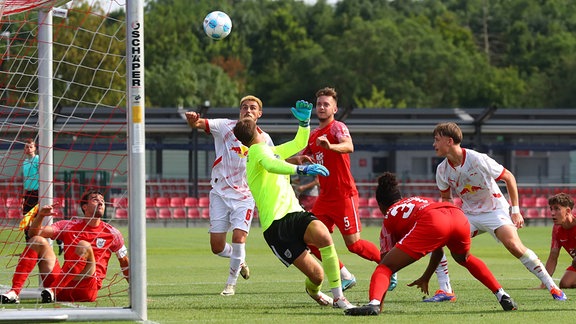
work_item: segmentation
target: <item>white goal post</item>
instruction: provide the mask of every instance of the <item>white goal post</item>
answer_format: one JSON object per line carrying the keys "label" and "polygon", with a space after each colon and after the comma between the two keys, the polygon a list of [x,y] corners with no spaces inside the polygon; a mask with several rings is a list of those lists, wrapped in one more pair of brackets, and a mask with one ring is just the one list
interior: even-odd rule
{"label": "white goal post", "polygon": [[[125,6],[116,9],[125,10],[125,49],[119,59],[125,64],[125,91],[119,95],[125,104],[126,120],[125,130],[126,146],[126,159],[118,159],[124,162],[127,175],[125,186],[128,200],[128,234],[125,238],[130,260],[130,280],[127,292],[127,305],[86,306],[82,305],[47,307],[32,304],[20,305],[13,309],[0,304],[0,322],[99,321],[128,320],[147,321],[146,242],[145,193],[146,186],[145,167],[145,110],[144,77],[144,0],[108,0],[115,5],[125,1]],[[68,1],[52,0],[23,1],[19,0],[0,0],[1,28],[6,27],[9,15],[38,10],[37,23],[37,69],[31,79],[37,80],[37,92],[32,95],[36,101],[30,109],[30,115],[22,117],[23,123],[29,123],[30,116],[38,119],[33,131],[38,133],[38,150],[40,158],[40,205],[52,204],[54,196],[54,145],[54,132],[68,134],[73,127],[80,127],[72,123],[66,124],[56,131],[53,128],[55,119],[72,118],[57,111],[62,102],[54,103],[53,88],[59,72],[54,72],[53,49],[53,14]],[[17,95],[23,91],[20,82],[28,77],[8,70],[9,64],[14,61],[10,52],[11,41],[16,39],[10,32],[2,29],[2,42],[7,41],[2,68],[3,76],[13,82],[11,86],[0,90],[2,101],[0,105],[0,134],[17,133],[5,152],[0,152],[0,173],[12,168],[10,158],[14,147],[20,144],[21,135],[31,131],[27,125],[14,124],[12,120],[20,117],[8,98],[16,93],[20,102],[29,104],[26,95]],[[7,275],[12,268],[5,268],[0,283],[2,288],[11,286]],[[100,6],[105,0],[77,0],[83,4]],[[34,295],[39,289],[27,288],[20,294],[23,300],[27,294]],[[79,132],[92,132],[90,117]],[[70,108],[75,112],[86,102],[84,98],[78,98],[79,107]],[[112,91],[97,86],[105,97]],[[69,80],[66,87],[76,87],[76,81]],[[20,251],[23,245],[21,238],[17,238]],[[101,103],[93,103],[95,113]],[[0,222],[0,236],[5,225]],[[22,27],[17,27],[20,34],[25,32]],[[119,71],[111,71],[110,75],[118,75]],[[75,175],[84,171],[75,169]],[[116,262],[113,255],[110,264]],[[7,263],[15,263],[11,258]],[[66,99],[59,98],[63,103]],[[94,174],[99,170],[95,167]]]}

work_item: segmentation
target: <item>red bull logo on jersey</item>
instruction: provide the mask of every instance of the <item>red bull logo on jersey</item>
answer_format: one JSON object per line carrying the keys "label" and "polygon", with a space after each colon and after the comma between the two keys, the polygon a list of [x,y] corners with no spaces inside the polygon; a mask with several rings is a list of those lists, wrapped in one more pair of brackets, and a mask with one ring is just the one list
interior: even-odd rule
{"label": "red bull logo on jersey", "polygon": [[248,153],[248,148],[242,145],[243,146],[237,147],[231,147],[230,150],[238,154],[238,156],[242,157],[246,157]]}
{"label": "red bull logo on jersey", "polygon": [[478,186],[474,186],[469,184],[467,184],[459,193],[460,196],[470,193],[474,193],[482,189],[482,188]]}

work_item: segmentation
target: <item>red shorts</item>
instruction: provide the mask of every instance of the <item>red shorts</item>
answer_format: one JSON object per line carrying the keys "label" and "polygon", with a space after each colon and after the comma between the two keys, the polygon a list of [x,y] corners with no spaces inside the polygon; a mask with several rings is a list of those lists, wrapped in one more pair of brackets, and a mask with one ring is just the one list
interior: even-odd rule
{"label": "red shorts", "polygon": [[565,270],[568,271],[576,272],[576,268],[575,268],[571,265]]}
{"label": "red shorts", "polygon": [[57,259],[56,261],[53,269],[54,270],[43,278],[43,286],[47,288],[51,288],[55,291],[56,301],[81,302],[91,302],[95,301],[99,290],[101,287],[101,280],[93,276],[86,277],[79,281],[75,280],[77,275],[84,267],[86,263],[79,260],[75,267],[66,271],[63,271]]}
{"label": "red shorts", "polygon": [[395,246],[412,257],[417,260],[440,247],[446,246],[452,253],[459,254],[464,254],[470,250],[471,241],[470,234],[470,226],[468,220],[462,211],[456,208],[436,208],[424,211],[424,213],[417,221],[412,229],[402,239],[397,242]]}
{"label": "red shorts", "polygon": [[343,235],[349,235],[361,232],[361,223],[359,217],[358,209],[359,197],[357,195],[351,197],[338,200],[334,200],[326,201],[322,199],[317,199],[312,210],[312,213],[325,224],[331,233],[333,232],[334,226],[337,226]]}

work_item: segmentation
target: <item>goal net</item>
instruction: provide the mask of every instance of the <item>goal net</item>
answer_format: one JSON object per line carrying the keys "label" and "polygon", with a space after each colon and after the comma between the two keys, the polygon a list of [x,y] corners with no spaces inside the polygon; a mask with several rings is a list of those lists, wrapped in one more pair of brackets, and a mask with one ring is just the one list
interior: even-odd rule
{"label": "goal net", "polygon": [[[143,0],[58,0],[0,0],[0,288],[0,294],[10,290],[19,259],[27,244],[21,224],[24,214],[24,198],[33,184],[24,176],[29,164],[25,150],[26,143],[32,141],[37,146],[38,164],[38,205],[55,204],[57,216],[43,219],[48,223],[83,215],[78,201],[85,190],[96,189],[105,195],[107,209],[103,219],[122,231],[130,260],[130,284],[125,278],[114,253],[110,258],[106,277],[95,301],[82,303],[57,301],[46,304],[41,302],[41,282],[38,267],[28,276],[18,304],[0,304],[0,321],[109,320],[146,320],[146,277],[144,204],[145,194],[144,156],[145,152],[143,46]],[[64,262],[64,254],[58,256],[59,246],[53,242],[59,264]],[[115,201],[131,202],[121,204]],[[129,215],[120,218],[115,215]]]}

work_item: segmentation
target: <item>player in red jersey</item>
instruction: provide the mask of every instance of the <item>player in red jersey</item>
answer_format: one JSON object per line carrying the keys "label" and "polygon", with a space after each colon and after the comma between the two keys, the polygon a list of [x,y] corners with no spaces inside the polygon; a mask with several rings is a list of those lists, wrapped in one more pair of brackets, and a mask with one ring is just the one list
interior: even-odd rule
{"label": "player in red jersey", "polygon": [[[554,224],[552,232],[551,246],[549,255],[545,265],[546,269],[551,276],[554,274],[557,264],[559,255],[561,248],[564,248],[572,258],[572,262],[567,268],[559,283],[559,288],[576,288],[576,217],[573,215],[574,201],[567,193],[558,193],[548,199],[552,219]],[[546,288],[542,284],[540,288]]]}
{"label": "player in red jersey", "polygon": [[397,180],[394,174],[386,173],[379,177],[376,195],[379,207],[384,215],[381,237],[381,252],[383,256],[380,263],[376,268],[371,278],[369,293],[370,302],[366,305],[345,310],[345,314],[354,316],[363,315],[377,315],[381,312],[383,300],[387,291],[392,274],[413,263],[429,253],[432,253],[429,264],[423,275],[408,286],[418,286],[424,293],[428,294],[428,283],[443,255],[442,247],[447,246],[456,262],[463,266],[478,280],[494,293],[502,307],[505,311],[516,310],[518,306],[503,289],[484,262],[470,253],[470,226],[468,220],[461,209],[450,203],[442,202],[434,202],[422,197],[413,197],[402,199]]}
{"label": "player in red jersey", "polygon": [[[337,101],[337,92],[332,88],[323,88],[316,92],[316,113],[320,126],[312,131],[309,138],[308,145],[303,151],[304,155],[311,156],[315,163],[321,164],[329,170],[331,176],[319,178],[320,186],[320,192],[312,210],[313,214],[327,226],[332,234],[334,226],[338,227],[349,251],[358,255],[365,259],[379,263],[381,257],[378,249],[374,243],[361,239],[361,225],[358,209],[359,197],[355,182],[350,170],[350,160],[349,153],[354,152],[354,145],[347,126],[342,122],[335,120],[335,114],[338,110]],[[356,283],[354,276],[340,263],[342,281],[344,290],[350,287]],[[310,248],[315,257],[320,258],[320,253],[315,247]]]}
{"label": "player in red jersey", "polygon": [[[44,218],[55,215],[52,205],[44,206],[38,213],[32,222],[29,230],[30,238],[27,242],[27,246],[20,257],[13,276],[12,289],[0,296],[2,304],[19,303],[19,295],[29,275],[37,264],[44,289],[41,293],[42,302],[47,303],[55,301],[90,302],[95,301],[103,280],[106,276],[109,259],[114,252],[119,261],[124,277],[129,281],[129,261],[122,234],[113,226],[102,221],[105,210],[105,203],[103,195],[99,192],[94,190],[89,190],[81,196],[80,205],[85,216],[59,221],[51,225],[42,226]],[[62,268],[47,238],[63,240],[64,246],[64,262]]]}

